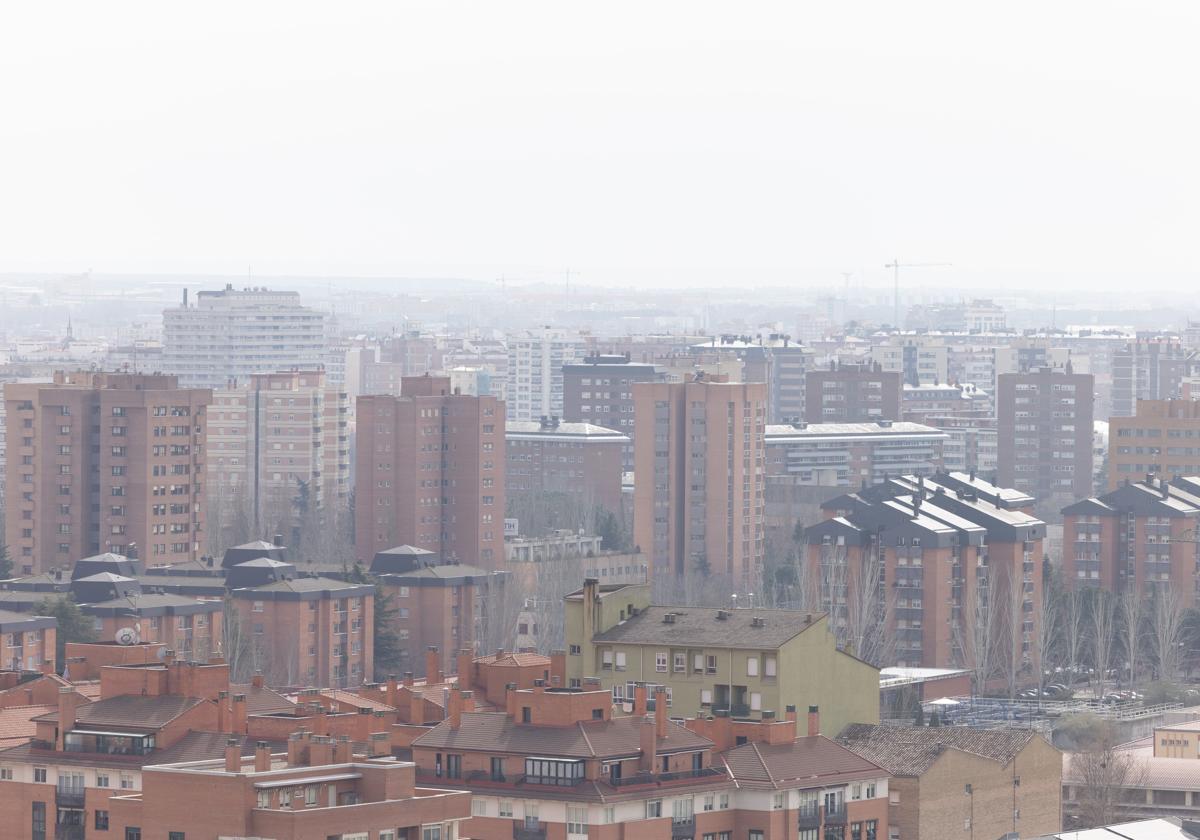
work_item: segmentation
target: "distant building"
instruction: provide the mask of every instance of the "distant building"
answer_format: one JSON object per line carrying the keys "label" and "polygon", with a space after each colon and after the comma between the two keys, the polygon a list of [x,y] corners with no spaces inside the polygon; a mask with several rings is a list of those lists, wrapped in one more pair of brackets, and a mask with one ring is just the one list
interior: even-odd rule
{"label": "distant building", "polygon": [[995,418],[932,415],[927,418],[927,422],[948,436],[943,445],[943,464],[948,471],[967,472],[973,471],[989,480],[995,481],[998,462],[997,424]]}
{"label": "distant building", "polygon": [[1111,417],[1108,426],[1108,489],[1115,489],[1123,482],[1150,474],[1168,478],[1200,475],[1200,402],[1178,399],[1168,400],[1138,400],[1134,417]]}
{"label": "distant building", "polygon": [[962,385],[947,383],[940,384],[904,385],[902,393],[902,416],[905,421],[934,425],[929,418],[938,417],[993,417],[990,394],[970,384]]}
{"label": "distant building", "polygon": [[9,548],[18,570],[30,573],[62,565],[74,559],[110,551],[141,556],[161,562],[178,562],[199,557],[205,519],[206,481],[203,471],[210,390],[180,388],[174,376],[59,372],[52,383],[5,385],[7,445],[6,530]]}
{"label": "distant building", "polygon": [[540,421],[510,421],[505,426],[506,464],[506,498],[538,504],[548,494],[566,494],[577,499],[580,510],[590,511],[599,506],[614,514],[622,511],[622,492],[623,452],[630,438],[618,431],[583,422],[571,423],[545,418]]}
{"label": "distant building", "polygon": [[509,337],[506,400],[507,419],[517,421],[533,421],[543,417],[563,417],[564,411],[563,365],[570,365],[584,354],[583,343],[579,338],[563,330],[546,327]]}
{"label": "distant building", "polygon": [[699,360],[707,356],[715,356],[724,362],[737,361],[742,371],[737,375],[723,366],[718,372],[729,374],[733,381],[760,382],[767,384],[768,422],[781,423],[803,417],[805,412],[806,376],[813,367],[815,354],[812,349],[782,332],[756,336],[722,335],[692,346],[689,351]]}
{"label": "distant building", "polygon": [[452,394],[448,377],[419,376],[403,379],[402,396],[363,396],[358,400],[355,486],[356,550],[359,561],[368,562],[376,553],[400,544],[410,544],[436,553],[446,562],[464,562],[492,569],[503,563],[503,529],[505,514],[505,429],[504,404],[492,397],[477,397]]}
{"label": "distant building", "polygon": [[902,374],[898,371],[884,371],[880,365],[863,365],[841,364],[826,370],[813,370],[806,374],[806,407],[804,420],[811,423],[857,423],[901,420],[902,412]]}
{"label": "distant building", "polygon": [[565,364],[562,369],[563,385],[563,409],[562,420],[572,423],[585,423],[615,430],[625,434],[629,439],[623,450],[623,466],[626,471],[633,468],[632,442],[635,434],[633,384],[639,382],[663,381],[665,374],[652,364],[631,362],[628,355],[591,354],[572,364]]}
{"label": "distant building", "polygon": [[1093,484],[1092,465],[1093,399],[1094,379],[1091,374],[1075,374],[1069,364],[1065,369],[1042,368],[1026,373],[1003,374],[998,377],[997,408],[998,451],[997,482],[1048,502],[1055,497],[1079,498],[1089,495]]}
{"label": "distant building", "polygon": [[737,589],[749,590],[763,561],[765,549],[763,526],[765,475],[766,384],[758,383],[733,383],[715,377],[682,383],[639,383],[634,386],[638,432],[635,445],[634,541],[649,558],[651,574],[683,579],[693,575],[728,574]]}
{"label": "distant building", "polygon": [[326,314],[301,305],[298,293],[257,288],[236,289],[229,283],[224,290],[197,292],[195,305],[189,305],[185,294],[183,305],[164,311],[163,365],[168,373],[177,375],[181,386],[191,388],[222,388],[232,379],[245,381],[253,374],[299,369],[312,370],[321,367],[327,355]]}
{"label": "distant building", "polygon": [[1192,353],[1180,342],[1171,338],[1137,338],[1112,355],[1112,379],[1111,418],[1135,416],[1138,400],[1167,400],[1180,398],[1182,383],[1196,364],[1190,360]]}
{"label": "distant building", "polygon": [[891,337],[882,344],[872,347],[870,356],[884,371],[901,373],[904,386],[932,385],[947,382],[949,378],[949,356],[947,346],[938,338],[933,337],[900,335]]}
{"label": "distant building", "polygon": [[916,423],[883,421],[875,423],[798,423],[786,425],[767,425],[765,434],[767,475],[769,481],[783,476],[793,483],[808,486],[857,486],[862,483],[875,484],[890,475],[910,474],[929,475],[941,469],[943,464],[942,449],[948,435],[937,429]]}
{"label": "distant building", "polygon": [[0,670],[18,672],[54,671],[56,665],[56,643],[57,621],[54,617],[32,615],[0,609]]}

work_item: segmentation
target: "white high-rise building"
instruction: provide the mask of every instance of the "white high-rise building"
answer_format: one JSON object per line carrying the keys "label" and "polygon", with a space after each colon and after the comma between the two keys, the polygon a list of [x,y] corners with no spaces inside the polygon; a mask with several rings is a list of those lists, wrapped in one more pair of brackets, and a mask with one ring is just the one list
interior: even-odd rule
{"label": "white high-rise building", "polygon": [[525,421],[538,420],[542,417],[563,417],[563,365],[575,362],[585,356],[585,346],[579,337],[566,331],[545,327],[540,330],[528,331],[510,338],[508,348],[508,382],[506,393],[507,419]]}
{"label": "white high-rise building", "polygon": [[234,380],[244,383],[251,375],[293,370],[313,370],[323,367],[328,349],[326,313],[302,306],[297,292],[269,290],[265,288],[234,289],[230,283],[223,291],[199,291],[194,305],[188,305],[185,294],[184,305],[164,311],[164,333],[163,364],[166,372],[176,375],[182,388],[225,388]]}

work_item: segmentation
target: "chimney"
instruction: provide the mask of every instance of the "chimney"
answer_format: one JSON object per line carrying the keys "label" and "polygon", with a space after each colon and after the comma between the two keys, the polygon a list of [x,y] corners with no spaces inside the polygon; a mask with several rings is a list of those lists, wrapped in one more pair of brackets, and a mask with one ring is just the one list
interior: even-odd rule
{"label": "chimney", "polygon": [[820,735],[820,730],[819,707],[815,705],[808,706],[808,737]]}
{"label": "chimney", "polygon": [[218,731],[225,733],[231,733],[231,717],[229,695],[228,691],[223,690],[218,692],[217,698],[218,724]]}
{"label": "chimney", "polygon": [[411,725],[421,725],[425,723],[424,700],[423,695],[410,686],[409,719],[408,723]]}
{"label": "chimney", "polygon": [[268,772],[271,768],[271,754],[269,745],[267,741],[260,740],[256,742],[254,757],[254,762],[255,772]]}
{"label": "chimney", "polygon": [[354,721],[355,739],[359,741],[366,741],[371,733],[373,716],[372,710],[367,708],[360,708]]}
{"label": "chimney", "polygon": [[261,671],[256,671],[252,677],[252,686],[256,689],[262,689],[264,686],[264,679]]}
{"label": "chimney", "polygon": [[280,534],[275,534],[273,538],[273,545],[276,547],[284,547],[283,536]]}
{"label": "chimney", "polygon": [[645,716],[647,713],[647,689],[644,684],[640,683],[635,685],[633,704],[633,714],[637,716]]}
{"label": "chimney", "polygon": [[462,704],[461,692],[456,687],[449,692],[447,718],[450,728],[456,730],[461,727]]}
{"label": "chimney", "polygon": [[397,679],[395,675],[388,675],[385,685],[385,702],[393,708],[396,708],[398,691]]}
{"label": "chimney", "polygon": [[665,687],[657,686],[655,692],[655,724],[656,734],[658,738],[666,738],[668,731],[668,712]]}
{"label": "chimney", "polygon": [[230,773],[239,773],[241,770],[241,751],[239,739],[231,737],[227,739],[225,749],[225,772]]}
{"label": "chimney", "polygon": [[788,704],[785,708],[785,719],[794,723],[797,723],[797,710],[795,704]]}
{"label": "chimney", "polygon": [[558,649],[551,652],[551,665],[550,669],[551,679],[551,686],[556,687],[564,687],[567,683],[565,674],[566,670],[567,655],[565,650]]}
{"label": "chimney", "polygon": [[233,734],[240,735],[246,734],[247,728],[247,715],[246,694],[235,694],[232,699],[231,725]]}
{"label": "chimney", "polygon": [[308,763],[310,767],[319,767],[331,764],[333,760],[333,740],[326,736],[312,735],[309,740]]}
{"label": "chimney", "polygon": [[458,686],[463,690],[470,690],[472,687],[473,653],[471,649],[459,649],[457,657],[457,664]]}
{"label": "chimney", "polygon": [[370,735],[367,741],[368,749],[368,757],[374,758],[379,757],[390,756],[392,752],[390,737],[389,732],[378,732]]}
{"label": "chimney", "polygon": [[414,682],[414,675],[412,671],[405,671],[403,675],[403,685],[411,687]]}
{"label": "chimney", "polygon": [[432,645],[427,647],[425,658],[425,672],[426,684],[429,685],[442,682],[440,670],[440,660],[438,647]]}
{"label": "chimney", "polygon": [[58,703],[58,733],[55,746],[57,750],[65,750],[65,735],[75,728],[78,701],[78,697],[73,687],[64,686],[59,688]]}
{"label": "chimney", "polygon": [[351,763],[353,759],[352,744],[348,736],[342,735],[337,738],[334,746],[333,763],[338,764],[347,764]]}
{"label": "chimney", "polygon": [[647,773],[654,773],[657,768],[657,738],[656,734],[657,728],[655,720],[648,716],[641,719],[640,732],[641,763],[640,770]]}
{"label": "chimney", "polygon": [[304,752],[308,739],[309,735],[307,731],[301,730],[290,735],[288,739],[288,755],[287,762],[289,767],[297,767],[303,765]]}
{"label": "chimney", "polygon": [[463,713],[475,711],[475,706],[474,695],[472,691],[463,691],[461,694],[461,708]]}

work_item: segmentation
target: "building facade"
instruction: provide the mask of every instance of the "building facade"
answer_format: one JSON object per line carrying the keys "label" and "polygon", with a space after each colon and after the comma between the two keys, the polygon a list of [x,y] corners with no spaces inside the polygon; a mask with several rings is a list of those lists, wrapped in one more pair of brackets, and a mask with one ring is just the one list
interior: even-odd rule
{"label": "building facade", "polygon": [[767,425],[766,430],[766,469],[769,481],[785,477],[799,484],[831,487],[878,483],[890,475],[907,474],[930,475],[943,468],[942,448],[948,436],[940,430],[916,423],[883,421],[875,423],[799,423],[787,425]]}
{"label": "building facade", "polygon": [[877,363],[869,365],[841,364],[827,370],[813,370],[806,374],[805,421],[812,423],[857,423],[901,420],[902,411],[902,374],[898,371],[886,371]]}
{"label": "building facade", "polygon": [[563,367],[577,361],[584,353],[584,345],[577,336],[548,326],[538,330],[531,330],[509,338],[506,398],[507,419],[519,421],[535,421],[543,417],[562,417],[564,412],[564,392]]}
{"label": "building facade", "polygon": [[1200,475],[1200,402],[1172,398],[1168,400],[1137,400],[1134,417],[1111,417],[1108,426],[1108,490],[1115,489],[1127,480],[1139,478],[1149,473],[1168,478]]}
{"label": "building facade", "polygon": [[622,511],[622,479],[624,452],[630,442],[628,437],[618,431],[586,423],[562,422],[548,418],[535,422],[512,421],[506,424],[505,436],[506,470],[506,497],[513,500],[520,499],[536,505],[547,494],[566,494],[577,499],[581,510],[590,511],[599,506],[614,514]]}

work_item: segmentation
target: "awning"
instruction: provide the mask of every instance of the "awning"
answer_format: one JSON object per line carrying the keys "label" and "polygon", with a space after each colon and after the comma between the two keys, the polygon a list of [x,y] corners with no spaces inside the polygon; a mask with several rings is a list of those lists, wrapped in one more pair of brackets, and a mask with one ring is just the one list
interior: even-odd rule
{"label": "awning", "polygon": [[333,774],[321,776],[297,777],[276,781],[256,782],[254,786],[258,789],[268,789],[288,787],[296,787],[308,785],[358,779],[362,777],[362,773],[345,773],[343,774]]}

